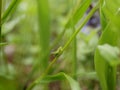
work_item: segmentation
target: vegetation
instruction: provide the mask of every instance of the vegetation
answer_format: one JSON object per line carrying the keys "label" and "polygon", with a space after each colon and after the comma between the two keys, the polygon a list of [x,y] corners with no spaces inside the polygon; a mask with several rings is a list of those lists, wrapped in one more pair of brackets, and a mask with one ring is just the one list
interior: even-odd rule
{"label": "vegetation", "polygon": [[0,0],[0,90],[71,90],[120,90],[120,0],[59,0]]}

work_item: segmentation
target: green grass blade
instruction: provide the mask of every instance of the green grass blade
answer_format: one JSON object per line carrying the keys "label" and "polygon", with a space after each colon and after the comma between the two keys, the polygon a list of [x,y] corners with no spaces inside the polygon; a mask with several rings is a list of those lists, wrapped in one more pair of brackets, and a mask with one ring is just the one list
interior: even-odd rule
{"label": "green grass blade", "polygon": [[48,0],[37,0],[38,8],[38,13],[39,25],[39,29],[40,43],[40,47],[41,49],[40,54],[40,58],[41,68],[44,70],[48,65],[49,54],[49,50],[50,36],[50,22],[49,9]]}
{"label": "green grass blade", "polygon": [[36,83],[48,83],[54,81],[61,80],[65,80],[65,79],[69,82],[71,89],[72,90],[81,90],[78,82],[77,82],[68,75],[62,72],[59,73],[55,75],[52,75],[44,77],[41,81],[36,81]]}
{"label": "green grass blade", "polygon": [[[72,47],[73,45],[72,52],[72,56],[73,60],[72,58],[73,65],[73,69],[72,72],[74,75],[74,79],[78,80],[77,79],[77,75],[76,77],[77,73],[77,38],[75,37],[72,43],[73,43]],[[73,22],[75,21],[72,19],[71,20],[71,27],[73,34],[75,31],[75,27]],[[74,5],[75,0],[72,0],[72,6],[71,7],[75,6]],[[72,10],[72,15],[74,12],[74,10]]]}
{"label": "green grass blade", "polygon": [[15,7],[18,2],[19,1],[21,0],[12,0],[12,1],[6,11],[3,13],[2,18],[2,23],[0,24],[3,24],[6,20],[12,11]]}
{"label": "green grass blade", "polygon": [[68,21],[65,27],[66,28],[70,28],[71,24],[71,20],[73,20],[72,23],[73,21],[73,25],[74,27],[83,16],[87,10],[91,3],[91,0],[83,0],[80,6],[78,7],[77,8]]}
{"label": "green grass blade", "polygon": [[0,43],[2,42],[1,38],[2,40],[2,36],[1,25],[1,17],[2,11],[1,13],[2,9],[2,0],[0,0]]}

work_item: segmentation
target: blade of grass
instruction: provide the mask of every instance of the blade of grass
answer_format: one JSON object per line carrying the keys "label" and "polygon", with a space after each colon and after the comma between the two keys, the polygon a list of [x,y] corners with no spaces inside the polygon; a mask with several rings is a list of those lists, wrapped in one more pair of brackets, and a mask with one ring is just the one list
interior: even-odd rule
{"label": "blade of grass", "polygon": [[58,80],[65,80],[65,79],[69,82],[71,89],[72,90],[81,90],[78,82],[77,82],[68,75],[62,72],[61,72],[57,74],[44,77],[41,81],[36,81],[36,83],[41,83],[39,82],[44,83],[45,83],[48,82],[46,83]]}
{"label": "blade of grass", "polygon": [[18,1],[21,1],[19,0],[12,0],[12,1],[7,9],[3,14],[2,16],[2,20],[0,25],[4,23],[7,19],[12,11],[15,7]]}
{"label": "blade of grass", "polygon": [[37,0],[38,12],[39,25],[40,27],[39,28],[40,42],[41,51],[40,52],[40,61],[38,61],[42,64],[40,64],[41,66],[41,70],[45,71],[43,70],[48,66],[49,52],[48,54],[49,50],[50,36],[50,22],[49,9],[48,0]]}
{"label": "blade of grass", "polygon": [[[72,55],[73,59],[73,69],[72,73],[74,74],[74,79],[78,80],[77,79],[77,75],[76,77],[77,73],[77,38],[75,37],[72,43],[73,43],[72,53],[73,57]],[[75,31],[74,21],[72,17],[71,20],[71,27],[73,34]],[[74,6],[74,1],[76,0],[72,0],[72,7],[71,5],[72,9]],[[72,16],[74,12],[74,11],[73,9],[72,11]]]}
{"label": "blade of grass", "polygon": [[[59,73],[54,75],[52,75],[46,76],[40,79],[37,79],[34,83],[34,84],[47,83],[48,83],[59,80],[65,80],[65,79],[69,82],[71,89],[72,90],[81,90],[81,89],[78,82],[77,82],[68,75],[62,72]],[[28,90],[31,90],[32,86],[31,88],[26,89]]]}
{"label": "blade of grass", "polygon": [[73,20],[73,25],[75,26],[85,13],[90,5],[91,4],[91,0],[83,0],[80,6],[78,6],[76,10],[74,10],[76,11],[71,13],[73,13],[69,20],[67,22],[65,26],[65,28],[70,28],[71,26],[71,20]]}
{"label": "blade of grass", "polygon": [[101,1],[100,4],[101,2],[100,7],[100,21],[102,26],[102,30],[104,30],[104,26],[105,28],[107,24],[107,19],[106,21],[105,16],[103,12],[103,9],[105,5],[105,2],[103,0],[99,0]]}
{"label": "blade of grass", "polygon": [[[1,24],[1,20],[2,8],[2,0],[0,0],[0,26]],[[1,44],[2,35],[1,31],[2,32],[1,30],[1,25],[0,28],[0,42]]]}
{"label": "blade of grass", "polygon": [[[73,73],[76,75],[77,73],[77,38],[75,37],[73,41]],[[73,32],[75,32],[75,28],[73,28]],[[74,76],[75,79],[77,79],[77,77],[78,76]]]}
{"label": "blade of grass", "polygon": [[[61,73],[58,73],[54,75],[48,75],[45,77],[40,81],[39,80],[40,84],[44,83],[55,82],[53,81],[63,80],[66,78],[62,75],[60,74],[63,74],[63,72],[59,72]],[[96,72],[80,72],[76,74],[78,75],[77,76],[83,79],[97,79],[98,78]],[[64,73],[64,74],[65,74],[66,73]],[[70,76],[70,75],[69,74],[69,76]],[[73,76],[73,75],[72,74],[72,76]],[[74,79],[73,78],[73,80],[74,80]]]}

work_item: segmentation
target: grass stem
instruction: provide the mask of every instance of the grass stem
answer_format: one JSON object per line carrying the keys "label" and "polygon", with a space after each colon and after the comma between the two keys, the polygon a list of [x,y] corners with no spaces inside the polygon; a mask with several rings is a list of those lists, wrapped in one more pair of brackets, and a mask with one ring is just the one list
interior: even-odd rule
{"label": "grass stem", "polygon": [[2,8],[2,0],[0,0],[0,44],[1,42],[1,38],[2,40],[1,33],[2,35],[1,30],[1,20]]}
{"label": "grass stem", "polygon": [[[77,80],[77,75],[76,77],[77,73],[77,40],[76,35],[73,41],[73,47],[72,51],[73,59],[73,69],[72,73],[75,75],[74,78],[75,79]],[[71,18],[71,27],[73,34],[75,32],[75,28],[73,18]],[[72,9],[74,5],[74,0],[72,0]],[[72,15],[74,12],[74,8],[72,11]]]}

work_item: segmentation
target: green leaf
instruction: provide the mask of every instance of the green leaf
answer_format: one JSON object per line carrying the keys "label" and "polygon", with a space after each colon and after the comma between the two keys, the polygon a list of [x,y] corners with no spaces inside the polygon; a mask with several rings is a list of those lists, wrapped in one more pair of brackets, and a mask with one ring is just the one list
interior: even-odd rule
{"label": "green leaf", "polygon": [[48,65],[49,54],[49,50],[50,36],[50,16],[49,9],[48,0],[37,0],[37,5],[38,3],[37,7],[38,5],[38,16],[39,28],[40,46],[41,50],[40,53],[41,57],[40,55],[40,61],[39,59],[37,63],[41,63],[40,67],[41,65],[41,70],[43,70],[44,72],[44,70]]}
{"label": "green leaf", "polygon": [[101,56],[112,66],[118,66],[116,65],[120,64],[119,53],[120,55],[119,48],[118,47],[114,47],[110,45],[106,44],[102,45],[100,45],[98,46],[98,50]]}
{"label": "green leaf", "polygon": [[101,4],[101,20],[102,24],[104,27],[105,29],[105,25],[108,25],[106,24],[109,20],[112,24],[114,24],[118,27],[120,28],[120,24],[119,26],[120,20],[120,6],[119,8],[120,4],[120,1],[119,0],[115,0],[113,3],[113,0],[102,0],[103,2]]}
{"label": "green leaf", "polygon": [[[103,50],[103,47],[100,47],[96,49],[95,56],[95,68],[101,84],[103,90],[115,90],[116,84],[116,66],[112,65],[111,66],[110,62],[113,64],[113,60],[107,60],[109,59],[108,56],[109,55],[113,54],[111,53],[107,53],[109,52],[108,49],[115,49],[113,48],[104,46],[104,50],[105,51],[101,51],[101,49]],[[99,41],[99,45],[109,44],[110,45],[114,47],[117,47],[119,44],[118,40],[120,39],[119,35],[120,35],[119,29],[115,27],[115,26],[110,23],[109,23],[103,32]],[[111,56],[111,58],[115,58],[114,54],[117,52],[115,50],[113,56]],[[106,56],[101,56],[104,54],[106,54]],[[105,47],[108,48],[106,51]]]}
{"label": "green leaf", "polygon": [[112,0],[101,0],[101,12],[102,16],[101,21],[103,21],[104,22],[102,26],[103,31],[99,41],[99,45],[97,49],[96,48],[95,57],[95,68],[101,84],[103,90],[115,90],[116,86],[116,71],[117,73],[116,68],[119,63],[120,63],[119,60],[117,51],[118,53],[118,48],[115,47],[119,47],[120,43],[120,31],[119,20],[120,22],[119,10],[117,13],[117,9],[119,9],[120,3],[116,3],[120,1],[116,0],[114,1]]}
{"label": "green leaf", "polygon": [[99,78],[100,83],[102,88],[102,90],[115,90],[116,84],[116,67],[111,67],[104,57],[101,56],[98,49],[96,49],[95,58],[95,67],[97,74]]}
{"label": "green leaf", "polygon": [[10,14],[17,4],[20,0],[12,0],[12,1],[6,11],[3,13],[2,18],[2,24],[3,24]]}
{"label": "green leaf", "polygon": [[65,28],[69,28],[71,25],[71,21],[72,19],[72,23],[74,27],[78,22],[79,20],[80,22],[80,20],[83,16],[87,10],[90,4],[91,4],[91,0],[83,0],[80,6],[78,7],[77,8],[68,21],[65,27]]}
{"label": "green leaf", "polygon": [[52,75],[44,77],[41,81],[38,82],[41,83],[46,83],[59,80],[64,80],[65,79],[69,82],[71,89],[72,90],[81,90],[78,82],[73,79],[68,75],[62,72],[59,73],[55,75],[54,75],[50,76]]}

